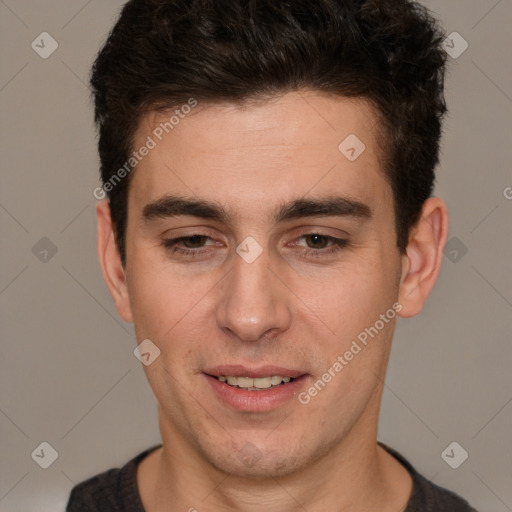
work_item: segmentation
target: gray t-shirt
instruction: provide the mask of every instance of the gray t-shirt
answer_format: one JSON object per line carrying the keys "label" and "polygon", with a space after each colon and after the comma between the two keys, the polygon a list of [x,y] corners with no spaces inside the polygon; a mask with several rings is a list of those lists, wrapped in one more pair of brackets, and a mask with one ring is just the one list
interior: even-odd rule
{"label": "gray t-shirt", "polygon": [[[137,466],[147,455],[161,446],[160,444],[142,452],[128,462],[121,468],[114,468],[90,478],[78,484],[72,489],[65,512],[144,512],[136,481],[136,472]],[[410,472],[413,482],[412,492],[407,506],[404,512],[478,512],[463,499],[452,492],[438,486],[429,481],[418,473],[407,460],[397,452],[384,444],[378,443],[399,461]]]}

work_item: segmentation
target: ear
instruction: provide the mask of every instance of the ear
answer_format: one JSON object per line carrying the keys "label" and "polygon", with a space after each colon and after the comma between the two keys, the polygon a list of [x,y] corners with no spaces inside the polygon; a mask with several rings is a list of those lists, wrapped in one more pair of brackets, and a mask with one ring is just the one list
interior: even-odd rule
{"label": "ear", "polygon": [[420,312],[436,281],[440,270],[444,248],[448,232],[448,211],[445,203],[439,197],[431,197],[424,202],[420,219],[416,225],[412,228],[406,250],[406,254],[402,256],[402,272],[400,284],[399,299],[402,309],[398,314],[402,317],[412,317]]}
{"label": "ear", "polygon": [[121,258],[115,240],[115,233],[111,218],[109,204],[107,200],[103,200],[96,204],[97,227],[98,231],[97,236],[97,248],[98,256],[102,271],[103,277],[111,294],[119,314],[126,322],[133,322],[126,279],[126,274],[121,262]]}

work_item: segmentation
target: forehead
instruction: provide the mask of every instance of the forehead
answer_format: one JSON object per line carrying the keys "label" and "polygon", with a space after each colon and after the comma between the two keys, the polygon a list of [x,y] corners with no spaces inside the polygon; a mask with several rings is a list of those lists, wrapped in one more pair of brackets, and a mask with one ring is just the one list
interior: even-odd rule
{"label": "forehead", "polygon": [[176,193],[224,202],[232,213],[255,212],[300,196],[330,194],[336,190],[363,202],[371,202],[378,196],[388,196],[387,183],[381,170],[380,149],[377,145],[377,115],[372,106],[364,100],[330,96],[314,92],[303,91],[290,93],[254,104],[240,106],[228,103],[208,104],[199,103],[189,114],[174,117],[172,128],[168,121],[178,108],[166,113],[151,112],[142,119],[136,134],[134,148],[142,146],[149,136],[156,144],[134,170],[130,187],[130,202],[141,210],[148,202],[153,202],[166,193]]}

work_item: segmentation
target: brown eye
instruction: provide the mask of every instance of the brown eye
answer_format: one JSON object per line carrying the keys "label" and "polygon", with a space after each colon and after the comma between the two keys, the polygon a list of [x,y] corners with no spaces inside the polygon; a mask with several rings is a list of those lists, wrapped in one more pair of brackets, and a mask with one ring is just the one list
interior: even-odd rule
{"label": "brown eye", "polygon": [[[343,249],[348,243],[348,239],[341,239],[318,233],[303,234],[299,239],[306,239],[306,247],[303,252],[307,256],[318,258],[331,255]],[[303,245],[297,244],[296,245],[304,247]]]}
{"label": "brown eye", "polygon": [[202,250],[205,246],[207,240],[211,239],[208,235],[200,234],[194,234],[194,235],[165,239],[161,242],[164,248],[172,253],[177,253],[189,256],[195,256],[208,251],[208,249]]}
{"label": "brown eye", "polygon": [[[202,235],[195,235],[188,237],[184,237],[180,239],[177,239],[183,241],[185,247],[190,248],[192,249],[201,247],[202,245],[197,246],[197,244],[201,244],[201,242],[203,242],[209,237]],[[191,247],[187,244],[189,240],[192,247]]]}
{"label": "brown eye", "polygon": [[313,247],[310,248],[318,249],[322,249],[325,248],[328,244],[330,240],[329,241],[329,237],[323,235],[317,234],[311,234],[303,236],[307,239],[308,238],[312,241]]}

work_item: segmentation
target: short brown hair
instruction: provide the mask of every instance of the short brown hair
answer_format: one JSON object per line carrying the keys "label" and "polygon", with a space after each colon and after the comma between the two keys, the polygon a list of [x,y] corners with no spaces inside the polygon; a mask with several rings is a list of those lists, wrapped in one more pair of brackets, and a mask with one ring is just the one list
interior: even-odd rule
{"label": "short brown hair", "polygon": [[[185,103],[192,97],[201,102],[241,102],[300,89],[314,90],[350,97],[362,97],[371,101],[379,115],[384,171],[393,191],[398,249],[405,252],[411,226],[417,223],[423,203],[432,193],[439,150],[442,117],[446,111],[443,89],[446,54],[441,45],[444,33],[428,10],[417,2],[400,0],[129,0],[93,65],[91,81],[95,103],[95,118],[99,131],[99,149],[102,183],[106,183],[128,159],[137,127],[143,113],[156,109],[172,108]],[[128,188],[131,174],[108,192],[111,213],[116,232],[116,242],[124,265],[126,261],[125,246]]]}

